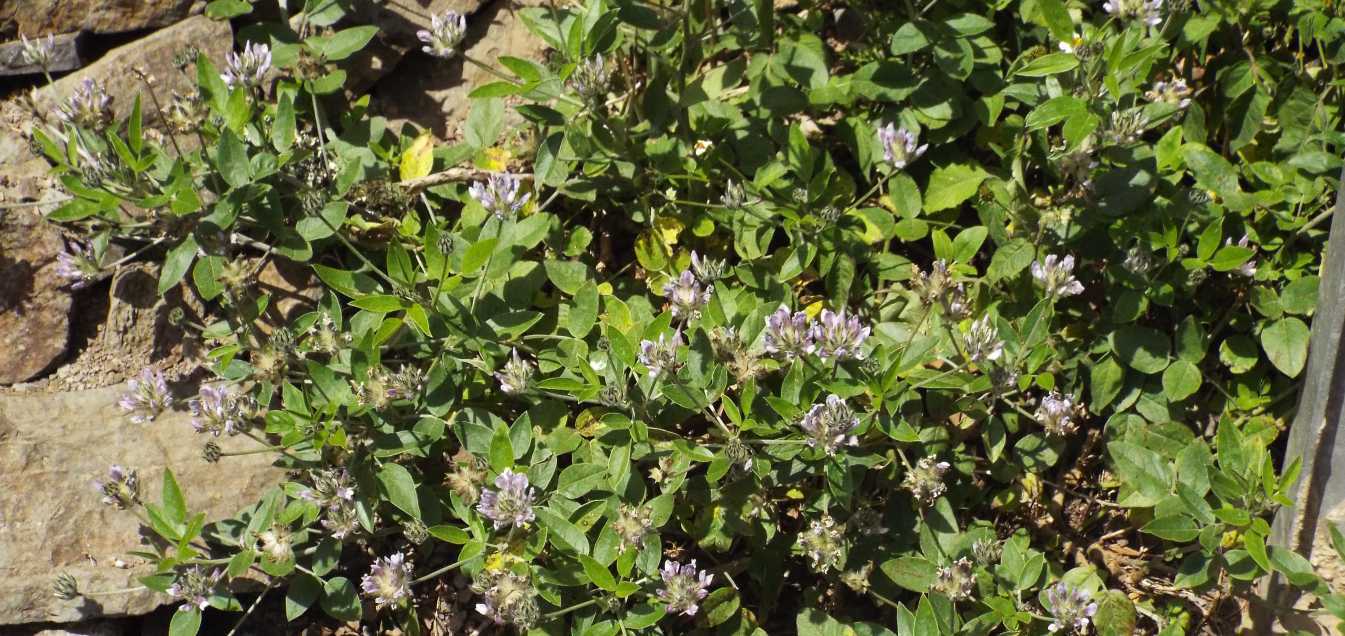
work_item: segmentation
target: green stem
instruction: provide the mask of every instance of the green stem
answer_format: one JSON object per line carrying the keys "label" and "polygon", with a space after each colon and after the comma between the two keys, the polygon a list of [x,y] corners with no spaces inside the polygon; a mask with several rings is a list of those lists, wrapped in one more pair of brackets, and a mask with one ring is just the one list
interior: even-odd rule
{"label": "green stem", "polygon": [[425,575],[412,580],[409,585],[415,585],[437,577],[448,572],[452,571],[473,560],[482,557],[478,554],[443,567],[433,571]]}
{"label": "green stem", "polygon": [[569,613],[595,605],[599,602],[599,599],[593,598],[570,607],[546,614],[541,618],[542,622],[563,616]]}

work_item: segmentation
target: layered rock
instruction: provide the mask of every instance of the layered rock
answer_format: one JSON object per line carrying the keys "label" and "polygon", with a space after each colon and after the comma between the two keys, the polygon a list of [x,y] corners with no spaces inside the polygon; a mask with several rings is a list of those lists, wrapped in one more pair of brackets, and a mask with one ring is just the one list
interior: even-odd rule
{"label": "layered rock", "polygon": [[84,31],[96,33],[120,33],[170,25],[193,13],[196,0],[6,0],[0,3],[0,41],[19,39],[20,34],[29,37]]}

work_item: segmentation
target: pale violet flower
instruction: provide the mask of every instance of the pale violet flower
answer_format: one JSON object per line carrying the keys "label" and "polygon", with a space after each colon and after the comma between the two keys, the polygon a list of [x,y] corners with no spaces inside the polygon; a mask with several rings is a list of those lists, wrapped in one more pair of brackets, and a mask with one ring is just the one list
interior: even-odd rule
{"label": "pale violet flower", "polygon": [[707,596],[709,587],[713,581],[713,575],[707,572],[698,570],[695,559],[686,564],[681,564],[667,559],[659,573],[664,586],[658,592],[659,599],[664,602],[668,613],[694,616],[699,609],[699,602]]}
{"label": "pale violet flower", "polygon": [[1183,109],[1189,106],[1192,101],[1190,97],[1192,91],[1185,80],[1180,78],[1169,81],[1158,81],[1154,83],[1150,91],[1145,94],[1151,101],[1171,104]]}
{"label": "pale violet flower", "polygon": [[79,289],[85,287],[97,278],[100,273],[101,269],[92,247],[86,243],[78,242],[69,242],[56,256],[56,266],[55,271],[57,275],[69,281],[72,289]]}
{"label": "pale violet flower", "polygon": [[179,575],[168,589],[167,593],[176,599],[183,601],[180,610],[185,611],[202,611],[209,607],[209,599],[214,593],[216,587],[223,576],[223,571],[217,569],[208,574],[199,566],[195,566]]}
{"label": "pale violet flower", "polygon": [[192,427],[199,433],[208,433],[218,437],[222,432],[233,436],[244,430],[246,420],[241,400],[227,389],[208,386],[202,386],[197,397],[189,402],[189,407],[192,414]]}
{"label": "pale violet flower", "polygon": [[707,284],[714,282],[724,276],[728,266],[725,260],[708,257],[703,257],[693,250],[690,257],[691,269],[699,280]]}
{"label": "pale violet flower", "polygon": [[1102,6],[1108,14],[1118,19],[1139,21],[1148,26],[1157,26],[1162,23],[1163,0],[1106,0]]}
{"label": "pale violet flower", "polygon": [[928,144],[919,145],[918,133],[912,132],[904,128],[897,128],[893,123],[889,123],[878,130],[878,138],[884,153],[884,159],[898,170],[903,169],[924,154],[928,148]]}
{"label": "pale violet flower", "polygon": [[1075,419],[1078,410],[1071,397],[1054,391],[1043,397],[1035,414],[1035,418],[1048,436],[1060,437],[1073,433],[1076,429]]}
{"label": "pale violet flower", "polygon": [[473,183],[469,188],[469,194],[474,199],[485,209],[501,219],[506,219],[518,213],[532,196],[528,193],[520,193],[521,177],[508,173],[494,173],[489,176],[486,181]]}
{"label": "pale violet flower", "polygon": [[605,96],[608,90],[609,74],[604,58],[600,53],[578,63],[570,75],[568,81],[571,88],[583,99],[591,102],[599,100]]}
{"label": "pale violet flower", "polygon": [[709,302],[713,293],[713,285],[707,285],[702,287],[691,270],[683,270],[679,277],[671,280],[663,285],[663,293],[669,302],[674,318],[688,319],[698,316],[701,308]]}
{"label": "pale violet flower", "polygon": [[1045,259],[1033,262],[1031,266],[1031,274],[1038,284],[1042,286],[1048,296],[1055,297],[1062,297],[1076,295],[1084,291],[1084,287],[1073,275],[1075,260],[1071,254],[1061,258],[1056,255],[1047,255]]}
{"label": "pale violet flower", "polygon": [[111,107],[112,99],[107,93],[94,79],[86,78],[74,90],[65,104],[58,106],[57,117],[65,122],[90,130],[101,130],[111,122],[113,115]]}
{"label": "pale violet flower", "polygon": [[990,315],[987,314],[972,324],[965,338],[965,346],[968,359],[977,364],[998,360],[1002,356],[1004,343],[999,337]]}
{"label": "pale violet flower", "polygon": [[1097,611],[1099,605],[1091,600],[1091,594],[1083,590],[1067,584],[1062,581],[1047,589],[1046,596],[1050,605],[1047,609],[1052,614],[1053,620],[1047,629],[1052,633],[1083,634],[1088,630],[1090,622]]}
{"label": "pale violet flower", "polygon": [[643,340],[640,344],[640,349],[637,360],[648,369],[649,378],[656,377],[666,371],[673,371],[678,367],[676,358],[677,350],[683,345],[679,330],[670,338],[661,333],[657,341]]}
{"label": "pale violet flower", "polygon": [[946,492],[946,485],[944,481],[944,475],[952,467],[947,461],[939,461],[931,457],[924,457],[919,460],[915,466],[910,468],[904,477],[903,485],[919,503],[926,506],[930,505]]}
{"label": "pale violet flower", "polygon": [[365,595],[373,598],[377,609],[392,606],[411,596],[412,568],[400,551],[385,558],[377,558],[371,566],[370,572],[362,577],[361,588]]}
{"label": "pale violet flower", "polygon": [[783,355],[787,360],[813,353],[815,346],[812,337],[811,324],[805,312],[791,312],[782,306],[766,318],[766,327],[764,341],[765,350],[769,353]]}
{"label": "pale violet flower", "polygon": [[127,390],[119,400],[119,406],[130,415],[130,419],[133,423],[140,424],[151,422],[160,414],[172,406],[172,396],[168,389],[164,374],[145,367],[138,376],[129,380]]}
{"label": "pale violet flower", "polygon": [[95,491],[102,495],[101,501],[105,504],[121,509],[125,509],[131,507],[139,502],[140,496],[138,477],[136,471],[127,469],[119,465],[111,465],[108,471],[108,478],[104,480],[95,480],[92,484]]}
{"label": "pale violet flower", "polygon": [[[1234,270],[1239,274],[1247,278],[1254,278],[1257,272],[1257,265],[1255,259],[1250,259]],[[1250,237],[1245,233],[1236,244],[1239,247],[1248,248],[1255,251],[1255,248],[1250,248]],[[1232,245],[1231,239],[1225,239],[1225,245]]]}
{"label": "pale violet flower", "polygon": [[36,37],[31,41],[21,34],[21,48],[20,59],[27,65],[38,66],[45,71],[49,68],[55,53],[56,46],[53,35],[48,34],[45,40],[40,37]]}
{"label": "pale violet flower", "polygon": [[838,312],[823,309],[817,322],[811,327],[810,334],[817,355],[824,359],[844,360],[849,359],[861,360],[865,357],[862,346],[870,333],[870,327],[864,325],[858,317],[852,316],[847,317],[844,311]]}
{"label": "pale violet flower", "polygon": [[227,86],[231,88],[245,87],[249,88],[260,85],[266,73],[270,69],[272,62],[272,56],[269,47],[265,44],[254,42],[248,42],[241,54],[231,52],[226,57],[226,69],[220,76]]}
{"label": "pale violet flower", "polygon": [[445,13],[431,16],[430,30],[419,30],[416,35],[419,40],[426,45],[421,49],[431,56],[447,59],[455,56],[455,49],[460,45],[466,34],[466,19],[464,15],[453,11],[446,11]]}
{"label": "pale violet flower", "polygon": [[830,456],[834,456],[837,450],[843,446],[855,446],[859,442],[853,432],[859,425],[859,419],[841,397],[831,393],[823,403],[813,405],[798,424],[807,436],[807,444],[811,447],[820,447]]}
{"label": "pale violet flower", "polygon": [[535,516],[533,509],[535,489],[530,487],[526,474],[516,473],[510,469],[504,469],[494,481],[495,489],[484,489],[477,507],[481,514],[491,520],[497,530],[507,526],[520,527],[534,520]]}
{"label": "pale violet flower", "polygon": [[494,376],[499,383],[502,391],[507,394],[514,395],[522,393],[528,390],[535,370],[532,365],[520,357],[518,350],[513,348],[511,358],[506,361],[501,371],[495,372]]}

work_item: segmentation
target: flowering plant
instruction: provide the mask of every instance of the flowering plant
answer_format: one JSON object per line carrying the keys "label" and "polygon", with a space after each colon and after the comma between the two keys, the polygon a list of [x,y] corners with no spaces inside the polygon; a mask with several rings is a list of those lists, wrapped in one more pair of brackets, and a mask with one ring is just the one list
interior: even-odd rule
{"label": "flowering plant", "polygon": [[[438,15],[417,38],[441,64],[486,64],[499,80],[474,88],[463,142],[439,146],[417,129],[393,130],[360,99],[333,113],[346,63],[377,31],[363,25],[315,34],[344,16],[345,1],[254,29],[223,71],[197,57],[198,96],[178,96],[166,110],[169,137],[150,140],[138,101],[125,122],[108,123],[96,84],[67,117],[35,135],[73,196],[49,217],[79,236],[59,262],[74,286],[96,285],[109,242],[161,261],[161,292],[186,280],[215,317],[198,330],[217,380],[179,401],[151,370],[127,387],[128,426],[152,426],[163,409],[189,407],[209,459],[228,462],[215,437],[252,437],[292,476],[235,518],[211,524],[188,511],[170,471],[158,502],[142,497],[135,468],[116,467],[98,491],[109,503],[141,513],[160,541],[143,549],[159,567],[143,584],[182,600],[173,633],[194,633],[204,608],[245,609],[229,583],[249,574],[284,592],[287,619],[316,615],[439,634],[440,608],[461,602],[480,622],[548,633],[840,633],[1177,633],[1222,619],[1208,612],[1271,571],[1313,577],[1289,552],[1267,547],[1268,519],[1298,475],[1270,453],[1304,367],[1327,202],[1342,140],[1338,107],[1319,95],[1340,80],[1337,61],[1288,50],[1338,51],[1341,31],[1316,3],[1017,0],[915,4],[589,1],[520,9],[520,19],[555,52],[548,61],[471,59],[462,49],[474,16]],[[266,258],[306,263],[322,283],[322,299],[289,325],[257,325],[271,298],[251,283]],[[215,0],[210,14],[246,20],[248,3]],[[472,582],[461,600],[440,583],[461,574]],[[128,221],[122,203],[154,214]]]}

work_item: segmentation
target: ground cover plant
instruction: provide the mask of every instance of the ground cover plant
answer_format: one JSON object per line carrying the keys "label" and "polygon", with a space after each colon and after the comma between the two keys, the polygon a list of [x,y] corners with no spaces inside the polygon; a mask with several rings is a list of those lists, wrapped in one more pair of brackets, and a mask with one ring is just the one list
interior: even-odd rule
{"label": "ground cover plant", "polygon": [[[411,633],[441,633],[464,622],[539,633],[1231,634],[1256,601],[1253,586],[1272,571],[1320,594],[1322,611],[1345,614],[1302,556],[1266,545],[1269,519],[1299,471],[1275,446],[1296,404],[1342,141],[1339,104],[1344,23],[1334,3],[1309,0],[1054,0],[827,2],[585,0],[516,8],[549,50],[546,59],[461,59],[469,17],[441,14],[421,36],[424,55],[489,67],[498,80],[476,88],[461,139],[446,144],[411,126],[394,131],[363,96],[344,93],[347,61],[377,34],[345,0],[290,2],[285,21],[260,21],[243,0],[215,0],[207,12],[244,28],[225,68],[188,53],[179,66],[198,80],[197,95],[142,95],[128,120],[114,122],[96,84],[75,95],[34,137],[72,197],[49,217],[69,230],[64,272],[78,286],[131,258],[161,262],[161,292],[186,281],[213,313],[198,335],[210,345],[210,381],[195,395],[175,395],[152,369],[128,385],[127,434],[171,408],[191,408],[200,443],[227,487],[229,458],[215,438],[249,436],[291,476],[236,518],[210,523],[187,508],[175,479],[116,466],[98,485],[107,502],[142,518],[150,533],[136,552],[158,566],[142,583],[179,600],[173,634],[196,634],[206,608],[248,613],[257,595],[235,596],[228,583],[245,575],[282,594],[289,620],[318,615]],[[260,266],[281,258],[308,264],[324,284],[321,301],[291,325],[261,325],[270,298],[252,284]],[[142,124],[152,108],[168,125],[161,135]],[[98,593],[62,577],[59,594]]]}

